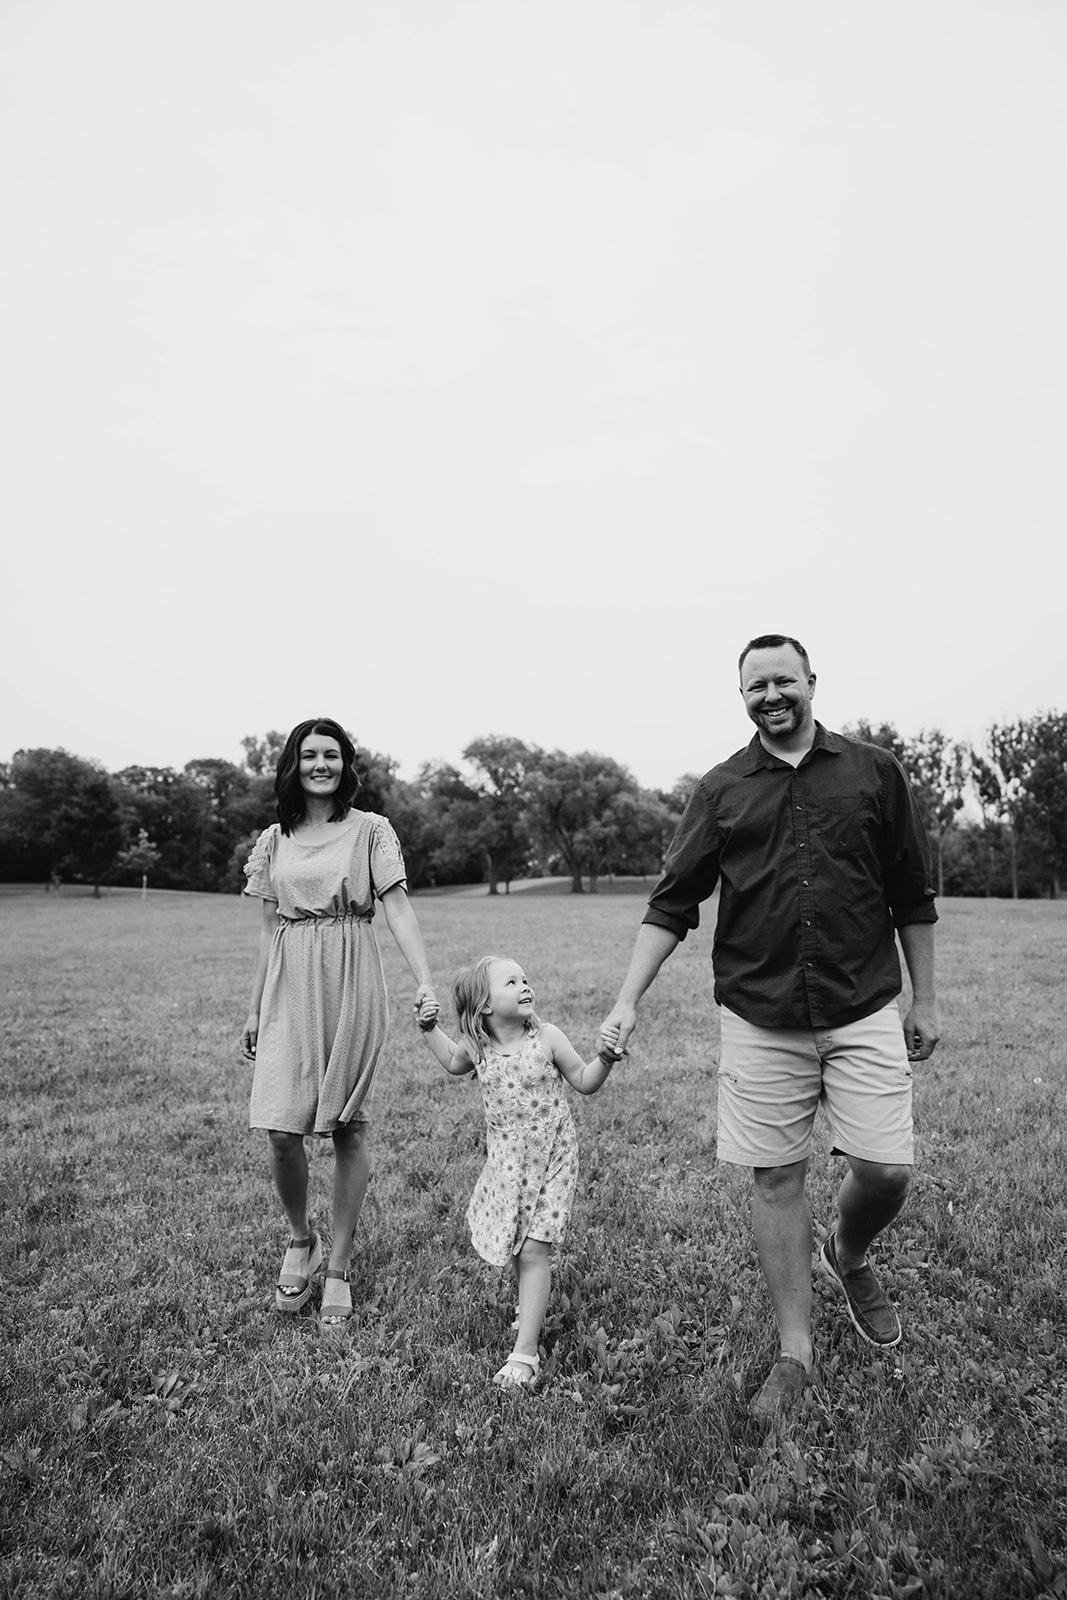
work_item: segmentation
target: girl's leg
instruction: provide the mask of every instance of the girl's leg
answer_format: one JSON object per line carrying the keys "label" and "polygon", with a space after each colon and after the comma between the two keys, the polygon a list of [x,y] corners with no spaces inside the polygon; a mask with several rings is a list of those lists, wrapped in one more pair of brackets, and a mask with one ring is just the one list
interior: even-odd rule
{"label": "girl's leg", "polygon": [[551,1249],[546,1241],[527,1238],[517,1256],[518,1294],[518,1326],[514,1348],[516,1354],[537,1356],[551,1289]]}

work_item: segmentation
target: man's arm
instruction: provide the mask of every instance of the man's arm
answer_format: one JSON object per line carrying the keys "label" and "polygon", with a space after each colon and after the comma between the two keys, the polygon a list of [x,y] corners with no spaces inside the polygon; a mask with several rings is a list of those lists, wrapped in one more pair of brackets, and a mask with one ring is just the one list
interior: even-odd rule
{"label": "man's arm", "polygon": [[636,1024],[636,1009],[638,1003],[657,975],[662,965],[680,942],[678,936],[665,927],[643,922],[639,928],[629,968],[614,1008],[602,1025],[601,1032],[618,1026],[619,1032],[616,1053],[621,1055]]}
{"label": "man's arm", "polygon": [[903,1023],[909,1061],[926,1060],[932,1053],[940,1036],[940,1025],[935,986],[934,963],[934,924],[929,922],[914,922],[899,927],[898,934],[904,955],[912,990],[912,1003]]}

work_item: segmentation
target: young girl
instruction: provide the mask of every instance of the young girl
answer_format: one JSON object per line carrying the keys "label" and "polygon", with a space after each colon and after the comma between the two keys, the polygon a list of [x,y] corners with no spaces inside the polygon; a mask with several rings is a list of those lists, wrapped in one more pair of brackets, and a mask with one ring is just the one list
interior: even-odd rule
{"label": "young girl", "polygon": [[539,1341],[550,1293],[552,1256],[564,1242],[579,1167],[574,1123],[563,1093],[563,1078],[579,1093],[592,1094],[602,1086],[616,1060],[617,1027],[600,1035],[598,1055],[584,1063],[563,1033],[535,1016],[532,989],[518,963],[501,956],[485,956],[458,977],[452,989],[460,1042],[451,1040],[436,1023],[438,1004],[429,997],[416,1006],[419,1025],[440,1065],[454,1076],[476,1072],[482,1087],[486,1124],[487,1159],[466,1212],[474,1247],[490,1263],[502,1267],[514,1260],[518,1283],[518,1319],[514,1349],[493,1380],[502,1387],[533,1388],[539,1374]]}

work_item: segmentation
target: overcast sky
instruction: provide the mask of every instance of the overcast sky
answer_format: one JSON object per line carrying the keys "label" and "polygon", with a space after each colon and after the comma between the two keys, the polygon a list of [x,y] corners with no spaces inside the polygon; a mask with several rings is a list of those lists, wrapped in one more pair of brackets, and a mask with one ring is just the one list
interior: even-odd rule
{"label": "overcast sky", "polygon": [[808,4],[790,0],[231,0],[0,0],[0,410],[4,560],[0,760],[22,747],[60,745],[109,767],[241,756],[240,737],[326,713],[399,762],[402,776],[491,732],[616,757],[646,785],[667,785],[740,747],[750,732],[735,685],[738,648],[757,631],[797,633],[819,673],[816,712],[832,727],[863,717],[978,739],[990,721],[1066,705],[1067,7],[1031,0]]}

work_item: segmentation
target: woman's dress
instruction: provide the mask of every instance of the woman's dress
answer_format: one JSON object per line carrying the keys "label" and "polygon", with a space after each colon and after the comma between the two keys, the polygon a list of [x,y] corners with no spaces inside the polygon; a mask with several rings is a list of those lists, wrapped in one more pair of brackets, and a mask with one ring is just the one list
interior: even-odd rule
{"label": "woman's dress", "polygon": [[260,835],[245,867],[247,895],[277,902],[279,922],[270,947],[262,998],[250,1110],[251,1127],[327,1135],[345,1123],[367,1121],[368,1099],[388,1028],[388,1003],[380,957],[372,925],[376,898],[407,880],[398,837],[384,816],[352,810],[344,820],[331,825],[329,837],[322,843],[302,843],[273,824]]}
{"label": "woman's dress", "polygon": [[536,1030],[527,1035],[515,1052],[506,1056],[490,1046],[476,1069],[482,1090],[485,1114],[487,1159],[468,1206],[467,1217],[475,1250],[492,1265],[507,1266],[528,1237],[548,1242],[556,1252],[565,1240],[578,1174],[577,1138],[561,1077]]}

